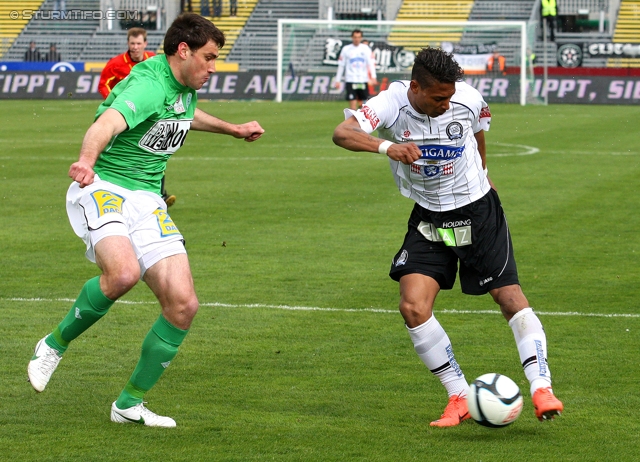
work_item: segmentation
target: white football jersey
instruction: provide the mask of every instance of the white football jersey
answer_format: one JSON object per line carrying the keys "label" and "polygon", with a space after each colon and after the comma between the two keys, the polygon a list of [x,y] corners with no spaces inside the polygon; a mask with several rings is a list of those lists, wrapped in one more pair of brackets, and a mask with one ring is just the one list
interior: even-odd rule
{"label": "white football jersey", "polygon": [[490,190],[490,184],[482,168],[482,162],[474,134],[482,130],[488,131],[491,118],[489,107],[477,90],[463,82],[456,82],[456,91],[450,101],[450,109],[435,119],[419,113],[411,106],[408,97],[409,81],[395,81],[388,88],[366,102],[362,109],[355,111],[345,109],[345,118],[355,116],[363,130],[370,134],[377,129],[380,138],[397,143],[414,142],[422,152],[422,157],[410,165],[389,159],[392,172],[400,192],[428,210],[439,212],[456,209],[479,199]]}
{"label": "white football jersey", "polygon": [[336,76],[336,82],[341,81],[343,73],[345,73],[345,82],[356,83],[364,83],[368,82],[370,78],[376,79],[375,60],[371,48],[367,45],[361,43],[357,47],[352,44],[343,47],[340,53],[338,61],[338,68]]}

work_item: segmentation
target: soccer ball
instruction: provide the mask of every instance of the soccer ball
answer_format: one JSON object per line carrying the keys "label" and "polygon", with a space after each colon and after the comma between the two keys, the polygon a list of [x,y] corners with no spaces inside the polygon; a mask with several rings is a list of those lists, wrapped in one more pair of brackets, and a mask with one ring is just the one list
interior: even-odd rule
{"label": "soccer ball", "polygon": [[523,399],[520,390],[516,383],[506,376],[495,373],[488,373],[479,377],[471,384],[467,398],[469,413],[476,422],[484,426],[495,428],[507,426],[518,418],[523,408]]}

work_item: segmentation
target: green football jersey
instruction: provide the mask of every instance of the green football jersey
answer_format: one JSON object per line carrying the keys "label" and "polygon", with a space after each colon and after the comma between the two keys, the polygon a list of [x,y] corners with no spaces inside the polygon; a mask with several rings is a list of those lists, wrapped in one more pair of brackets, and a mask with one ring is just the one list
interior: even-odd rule
{"label": "green football jersey", "polygon": [[128,126],[126,130],[114,137],[100,155],[93,169],[102,179],[131,190],[145,190],[160,194],[161,182],[168,160],[184,143],[194,116],[197,98],[196,91],[179,83],[175,78],[164,55],[160,55],[148,59],[136,65],[132,70],[129,76],[116,85],[105,101],[99,107],[96,114],[96,119],[109,108],[113,108],[122,114]]}

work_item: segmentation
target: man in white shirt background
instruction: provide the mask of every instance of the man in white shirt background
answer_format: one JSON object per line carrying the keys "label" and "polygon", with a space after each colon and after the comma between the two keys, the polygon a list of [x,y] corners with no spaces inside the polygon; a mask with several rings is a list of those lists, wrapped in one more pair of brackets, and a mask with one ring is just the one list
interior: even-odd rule
{"label": "man in white shirt background", "polygon": [[368,85],[376,85],[377,81],[375,65],[375,61],[372,51],[369,46],[363,43],[363,34],[361,30],[356,29],[351,33],[352,43],[346,46],[341,50],[338,61],[338,68],[334,86],[339,89],[344,74],[346,97],[351,109],[354,110],[369,98]]}

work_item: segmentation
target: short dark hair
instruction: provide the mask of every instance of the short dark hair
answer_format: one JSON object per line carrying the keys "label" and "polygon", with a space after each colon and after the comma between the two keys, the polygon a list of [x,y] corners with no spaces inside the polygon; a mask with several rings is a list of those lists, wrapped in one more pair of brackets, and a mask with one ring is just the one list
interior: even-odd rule
{"label": "short dark hair", "polygon": [[352,31],[351,36],[352,38],[353,36],[353,35],[358,33],[362,35],[363,35],[363,33],[360,29],[356,29]]}
{"label": "short dark hair", "polygon": [[438,48],[425,47],[416,56],[412,70],[411,79],[417,82],[421,88],[425,88],[435,83],[454,83],[462,80],[464,76],[464,71],[454,59],[453,55]]}
{"label": "short dark hair", "polygon": [[164,52],[168,57],[176,54],[180,43],[185,42],[192,51],[196,51],[206,45],[210,40],[217,44],[220,49],[225,45],[225,37],[223,32],[219,29],[209,20],[197,14],[191,13],[185,13],[178,16],[173,22],[167,31],[164,40]]}
{"label": "short dark hair", "polygon": [[138,27],[133,27],[128,30],[127,36],[127,40],[128,40],[132,37],[136,38],[137,37],[142,36],[145,42],[147,41],[147,32],[144,28]]}

